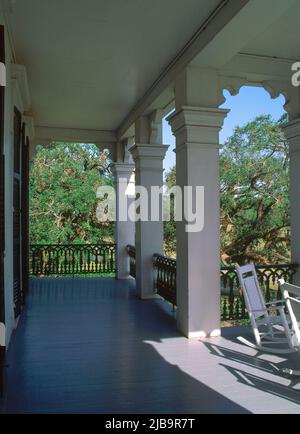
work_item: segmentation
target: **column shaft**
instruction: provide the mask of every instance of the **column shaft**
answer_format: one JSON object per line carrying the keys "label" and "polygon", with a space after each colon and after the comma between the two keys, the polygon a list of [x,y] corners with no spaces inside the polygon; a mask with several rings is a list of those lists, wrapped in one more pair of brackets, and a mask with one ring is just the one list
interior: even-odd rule
{"label": "column shaft", "polygon": [[[290,156],[290,189],[291,233],[291,262],[300,264],[300,119],[290,122],[284,129],[285,134],[289,142]],[[299,268],[295,278],[295,284],[300,285],[300,270]]]}
{"label": "column shaft", "polygon": [[[115,176],[116,196],[116,218],[115,227],[116,251],[117,279],[124,279],[129,278],[129,258],[126,249],[127,245],[134,245],[135,241],[135,223],[128,218],[128,208],[134,200],[134,164],[118,163],[113,164],[113,172]],[[127,210],[121,210],[120,207],[123,203],[126,204],[127,201]],[[126,201],[120,201],[120,197],[122,200],[125,196]],[[124,217],[123,214],[127,214],[127,221]]]}
{"label": "column shaft", "polygon": [[163,160],[168,147],[167,145],[145,144],[136,144],[130,149],[136,166],[136,185],[143,187],[148,191],[148,221],[137,220],[136,225],[136,281],[138,294],[143,299],[153,298],[154,294],[154,280],[153,257],[154,253],[162,254],[163,250],[163,223],[162,218],[158,221],[150,221],[151,207],[151,186],[163,187]]}
{"label": "column shaft", "polygon": [[[187,221],[177,222],[177,318],[179,330],[189,338],[195,338],[209,336],[217,336],[220,332],[220,210],[219,187],[219,132],[228,111],[218,109],[195,107],[182,107],[168,118],[169,122],[176,137],[176,162],[177,184],[183,191],[185,187],[192,187],[194,202],[196,187],[204,187],[204,217],[203,226],[195,232],[187,232]],[[183,199],[191,206],[185,194]]]}

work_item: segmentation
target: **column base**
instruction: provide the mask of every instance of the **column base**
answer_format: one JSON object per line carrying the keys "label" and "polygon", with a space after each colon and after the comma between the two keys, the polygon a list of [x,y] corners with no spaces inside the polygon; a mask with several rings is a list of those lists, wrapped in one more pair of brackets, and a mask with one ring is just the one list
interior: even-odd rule
{"label": "column base", "polygon": [[161,301],[161,297],[157,294],[150,294],[148,295],[139,295],[139,296],[141,300],[145,300],[160,299]]}
{"label": "column base", "polygon": [[200,331],[198,332],[189,332],[186,334],[185,334],[188,339],[192,340],[196,340],[208,338],[220,337],[221,335],[221,329],[216,329],[211,332]]}
{"label": "column base", "polygon": [[133,277],[127,274],[128,275],[118,275],[117,273],[116,278],[118,280],[128,280],[133,279]]}

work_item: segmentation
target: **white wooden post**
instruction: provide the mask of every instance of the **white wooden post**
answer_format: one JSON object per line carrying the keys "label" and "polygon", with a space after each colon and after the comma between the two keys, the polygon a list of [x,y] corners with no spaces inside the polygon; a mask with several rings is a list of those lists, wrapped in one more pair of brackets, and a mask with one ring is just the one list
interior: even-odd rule
{"label": "white wooden post", "polygon": [[126,196],[127,209],[134,200],[134,164],[122,163],[115,163],[112,168],[115,177],[116,197],[116,217],[115,228],[116,250],[117,279],[125,279],[129,278],[129,258],[127,254],[126,247],[128,245],[134,245],[135,241],[135,223],[128,218],[120,220],[120,194]]}
{"label": "white wooden post", "polygon": [[[136,283],[139,296],[143,299],[153,298],[154,294],[154,278],[153,257],[154,253],[163,254],[163,222],[161,218],[159,221],[145,221],[137,220],[136,225]],[[144,187],[148,193],[148,213],[150,218],[151,208],[151,186],[161,187],[163,184],[163,162],[168,146],[160,144],[136,144],[130,149],[136,166],[136,185]]]}
{"label": "white wooden post", "polygon": [[192,68],[183,72],[176,80],[176,111],[168,119],[176,139],[176,163],[177,185],[183,189],[187,186],[192,187],[204,187],[204,227],[198,232],[186,232],[187,221],[177,222],[177,320],[179,330],[189,338],[199,338],[207,336],[216,336],[220,334],[220,212],[219,185],[219,132],[228,111],[217,108],[222,99],[218,85],[217,77],[214,71],[202,71]]}
{"label": "white wooden post", "polygon": [[[290,193],[291,215],[291,262],[300,264],[300,118],[291,122],[284,127],[284,132],[289,143],[290,157]],[[300,270],[299,268],[295,278],[295,284],[300,285]]]}

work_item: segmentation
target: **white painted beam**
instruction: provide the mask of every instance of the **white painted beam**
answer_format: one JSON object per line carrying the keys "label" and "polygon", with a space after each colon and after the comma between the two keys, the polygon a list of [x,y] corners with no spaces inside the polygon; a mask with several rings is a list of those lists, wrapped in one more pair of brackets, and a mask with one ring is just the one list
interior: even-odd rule
{"label": "white painted beam", "polygon": [[245,46],[275,22],[290,8],[299,0],[251,0],[233,16],[227,26],[223,26],[212,41],[204,47],[202,51],[196,56],[192,63],[198,66],[208,66],[214,68],[220,68],[235,55],[243,50]]}
{"label": "white painted beam", "polygon": [[[162,106],[156,108],[153,104],[156,99],[160,98],[161,94],[170,86],[175,79],[176,75],[182,70],[212,41],[225,26],[229,25],[231,21],[248,3],[256,0],[222,0],[217,8],[206,21],[202,24],[198,30],[193,36],[161,73],[156,80],[144,95],[137,103],[133,109],[124,120],[119,127],[117,131],[117,137],[122,138],[127,131],[140,115],[148,114],[147,110],[151,105],[151,109],[158,108],[162,108]],[[169,102],[171,98],[169,94]]]}
{"label": "white painted beam", "polygon": [[111,131],[97,130],[77,129],[73,129],[56,127],[52,127],[36,126],[35,131],[36,141],[61,141],[79,143],[97,143],[108,144],[116,142],[116,136],[115,132]]}
{"label": "white painted beam", "polygon": [[252,54],[241,53],[236,55],[220,70],[222,75],[237,77],[243,76],[249,81],[259,81],[273,79],[291,81],[291,74],[292,76],[291,68],[295,60],[252,55]]}

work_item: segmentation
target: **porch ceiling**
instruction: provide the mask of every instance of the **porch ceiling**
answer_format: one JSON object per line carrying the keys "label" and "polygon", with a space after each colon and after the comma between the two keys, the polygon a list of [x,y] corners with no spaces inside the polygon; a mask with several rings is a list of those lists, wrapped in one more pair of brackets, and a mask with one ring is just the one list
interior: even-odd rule
{"label": "porch ceiling", "polygon": [[289,59],[299,61],[300,59],[300,48],[299,44],[300,38],[300,28],[299,24],[300,12],[300,2],[296,1],[291,8],[286,11],[281,17],[269,26],[266,29],[262,34],[260,34],[244,47],[243,52],[251,54]]}
{"label": "porch ceiling", "polygon": [[11,5],[6,14],[14,47],[14,62],[26,66],[32,103],[31,112],[36,127],[48,127],[47,132],[61,129],[72,132],[75,140],[76,131],[89,131],[89,137],[97,130],[101,138],[106,137],[99,133],[104,130],[117,132],[118,138],[128,133],[137,116],[147,113],[156,108],[168,107],[174,96],[174,79],[179,70],[190,63],[195,66],[222,68],[239,53],[300,60],[299,44],[300,30],[297,21],[300,14],[300,2],[296,0],[216,0],[125,0],[25,0],[4,0]]}
{"label": "porch ceiling", "polygon": [[16,62],[26,65],[32,102],[32,112],[37,126],[106,130],[115,130],[161,72],[218,5],[221,0],[153,0],[149,1],[133,0],[50,0],[16,0],[9,19],[14,41]]}

